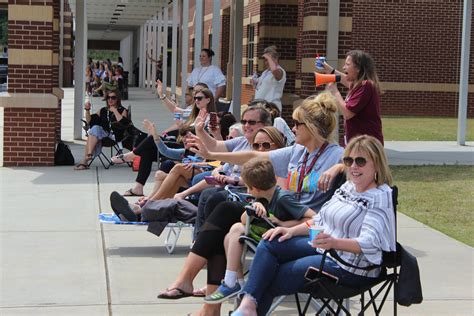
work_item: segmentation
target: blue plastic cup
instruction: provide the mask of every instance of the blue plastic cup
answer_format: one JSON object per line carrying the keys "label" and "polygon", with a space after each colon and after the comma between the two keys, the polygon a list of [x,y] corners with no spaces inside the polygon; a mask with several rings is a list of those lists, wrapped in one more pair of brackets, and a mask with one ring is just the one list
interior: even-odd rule
{"label": "blue plastic cup", "polygon": [[324,70],[324,64],[326,60],[326,58],[324,57],[317,57],[315,60],[315,64],[316,68],[320,70]]}
{"label": "blue plastic cup", "polygon": [[318,236],[318,234],[324,231],[324,228],[321,226],[316,226],[314,225],[310,227],[309,242],[307,242],[311,245],[312,245],[312,241]]}

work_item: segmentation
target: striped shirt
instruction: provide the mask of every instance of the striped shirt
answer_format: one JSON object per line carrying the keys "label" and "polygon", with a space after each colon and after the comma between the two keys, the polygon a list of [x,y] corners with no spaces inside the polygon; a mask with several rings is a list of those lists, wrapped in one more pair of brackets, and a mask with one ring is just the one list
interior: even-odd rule
{"label": "striped shirt", "polygon": [[[376,188],[360,193],[356,192],[354,184],[347,180],[335,193],[331,199],[322,208],[320,212],[320,225],[324,226],[324,232],[336,238],[348,238],[356,240],[358,242],[362,252],[358,254],[342,251],[338,251],[339,256],[349,263],[356,266],[363,267],[376,264],[380,264],[382,260],[382,251],[393,251],[396,249],[395,242],[395,216],[392,201],[392,190],[388,185],[384,184]],[[348,267],[340,263],[341,268],[358,275],[370,277],[376,277],[380,274],[380,269],[375,269],[368,271]]]}

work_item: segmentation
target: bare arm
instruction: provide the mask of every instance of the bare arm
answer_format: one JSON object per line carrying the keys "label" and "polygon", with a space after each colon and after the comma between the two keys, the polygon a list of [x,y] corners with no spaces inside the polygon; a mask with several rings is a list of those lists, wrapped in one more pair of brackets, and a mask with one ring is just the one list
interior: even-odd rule
{"label": "bare arm", "polygon": [[277,81],[281,80],[283,76],[283,71],[278,67],[278,63],[272,58],[270,54],[266,53],[268,54],[264,54],[263,56],[267,61],[269,65],[271,71],[273,75]]}
{"label": "bare arm", "polygon": [[227,147],[225,146],[225,142],[211,137],[204,129],[204,122],[203,120],[197,121],[200,119],[196,119],[195,123],[196,131],[197,136],[206,147],[210,150],[218,152],[227,152]]}
{"label": "bare arm", "polygon": [[334,67],[333,67],[324,61],[324,69],[325,73],[329,74],[334,72],[336,74],[341,76],[341,82],[346,88],[350,88],[351,82],[347,80],[347,75],[343,72],[339,71]]}
{"label": "bare arm", "polygon": [[276,217],[271,216],[270,219],[272,222],[280,226],[285,227],[291,227],[296,226],[305,222],[311,219],[316,213],[311,209],[307,209],[302,218],[298,219],[291,220],[285,221],[281,221]]}
{"label": "bare arm", "polygon": [[215,99],[217,103],[218,102],[220,97],[224,96],[225,86],[219,86],[221,87],[217,87],[215,95]]}
{"label": "bare arm", "polygon": [[173,112],[178,112],[182,113],[184,110],[180,108],[177,104],[168,98],[167,98],[165,93],[163,93],[163,86],[161,81],[157,79],[156,83],[156,87],[157,95],[159,96],[160,100],[162,100],[164,105],[167,107],[170,112],[175,113]]}
{"label": "bare arm", "polygon": [[354,113],[347,109],[346,104],[339,91],[336,84],[335,83],[331,83],[326,86],[326,90],[328,90],[335,98],[337,106],[339,111],[343,116],[345,120],[348,120],[355,116],[355,113]]}

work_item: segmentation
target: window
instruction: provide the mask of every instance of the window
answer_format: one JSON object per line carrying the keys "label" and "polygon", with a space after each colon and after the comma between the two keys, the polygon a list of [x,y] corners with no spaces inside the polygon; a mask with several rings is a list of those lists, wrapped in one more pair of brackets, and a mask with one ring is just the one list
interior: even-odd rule
{"label": "window", "polygon": [[247,42],[247,58],[248,56],[247,65],[247,76],[252,76],[254,69],[254,46],[255,48],[254,41],[254,36],[255,26],[253,25],[248,25],[247,33],[247,37],[248,41]]}

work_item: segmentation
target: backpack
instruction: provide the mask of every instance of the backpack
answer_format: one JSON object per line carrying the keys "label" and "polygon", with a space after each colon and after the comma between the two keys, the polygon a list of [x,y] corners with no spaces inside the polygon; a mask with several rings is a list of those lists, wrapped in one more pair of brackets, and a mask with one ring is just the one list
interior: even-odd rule
{"label": "backpack", "polygon": [[59,141],[57,145],[56,150],[54,156],[54,161],[55,165],[74,165],[75,163],[74,158],[68,145],[61,141]]}

